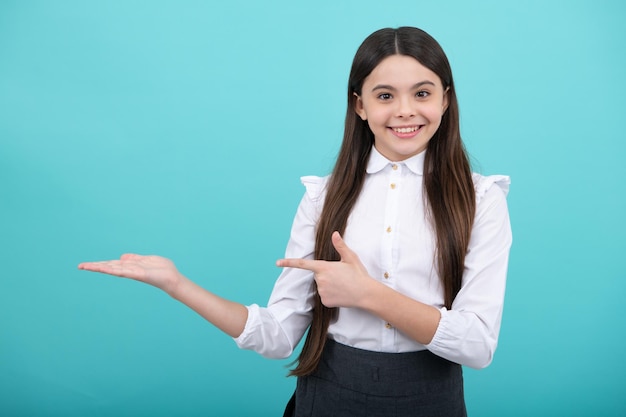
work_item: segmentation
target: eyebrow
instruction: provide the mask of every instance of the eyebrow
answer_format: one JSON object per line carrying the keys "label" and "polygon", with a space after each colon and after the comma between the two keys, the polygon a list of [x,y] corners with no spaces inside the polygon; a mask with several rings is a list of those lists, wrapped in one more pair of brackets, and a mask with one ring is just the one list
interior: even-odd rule
{"label": "eyebrow", "polygon": [[[393,86],[384,84],[379,84],[372,88],[372,92],[378,90],[389,90],[393,91],[397,90]],[[423,86],[424,85],[430,85],[435,86],[435,83],[431,81],[425,80],[427,81],[422,81],[417,83],[413,85],[411,89],[415,89]]]}

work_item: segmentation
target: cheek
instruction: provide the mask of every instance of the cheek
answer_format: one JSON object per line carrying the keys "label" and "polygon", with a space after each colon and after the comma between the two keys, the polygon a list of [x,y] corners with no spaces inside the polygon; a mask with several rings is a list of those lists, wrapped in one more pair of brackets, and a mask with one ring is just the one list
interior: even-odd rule
{"label": "cheek", "polygon": [[440,124],[442,118],[444,113],[442,108],[438,106],[431,106],[424,110],[422,114],[432,123],[437,125]]}
{"label": "cheek", "polygon": [[368,119],[374,123],[383,125],[387,124],[392,116],[388,110],[385,108],[376,107],[378,108],[371,109],[368,113]]}

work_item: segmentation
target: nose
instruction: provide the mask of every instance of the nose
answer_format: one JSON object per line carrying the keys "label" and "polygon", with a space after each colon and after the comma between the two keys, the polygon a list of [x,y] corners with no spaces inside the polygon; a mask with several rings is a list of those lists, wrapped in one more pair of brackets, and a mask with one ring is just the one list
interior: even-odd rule
{"label": "nose", "polygon": [[404,96],[397,101],[398,105],[396,111],[397,117],[406,118],[410,118],[416,115],[415,103],[412,97],[408,97]]}

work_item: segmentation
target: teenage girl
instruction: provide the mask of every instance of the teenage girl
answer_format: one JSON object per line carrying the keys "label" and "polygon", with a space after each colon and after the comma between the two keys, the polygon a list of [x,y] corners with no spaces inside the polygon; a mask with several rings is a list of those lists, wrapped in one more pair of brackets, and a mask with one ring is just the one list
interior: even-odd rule
{"label": "teenage girl", "polygon": [[288,357],[308,329],[305,343],[293,373],[299,379],[284,416],[466,416],[461,365],[482,369],[492,361],[500,328],[511,233],[505,196],[508,190],[509,177],[473,175],[460,137],[458,107],[450,65],[440,45],[425,32],[412,27],[394,29],[382,29],[370,35],[359,48],[353,62],[348,85],[348,104],[343,142],[332,174],[327,177],[302,177],[306,190],[295,217],[285,259],[276,262],[283,269],[266,307],[246,306],[217,297],[181,275],[171,261],[157,256],[124,255],[118,260],[80,264],[78,268],[134,279],[156,286],[185,304],[235,339],[238,346],[274,359]]}

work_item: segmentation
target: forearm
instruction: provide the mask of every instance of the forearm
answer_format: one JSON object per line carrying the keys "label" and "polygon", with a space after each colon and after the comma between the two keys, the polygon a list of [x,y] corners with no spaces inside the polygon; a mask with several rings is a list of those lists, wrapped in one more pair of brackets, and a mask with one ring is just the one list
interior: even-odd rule
{"label": "forearm", "polygon": [[224,299],[206,290],[185,277],[181,276],[180,280],[174,289],[169,293],[171,297],[186,305],[215,326],[232,337],[238,337],[242,332],[245,326],[247,320],[248,310],[244,305]]}
{"label": "forearm", "polygon": [[408,297],[381,283],[372,279],[368,284],[368,288],[361,304],[362,308],[379,317],[418,342],[425,345],[431,342],[436,332],[441,318],[441,314],[437,308],[420,302]]}

